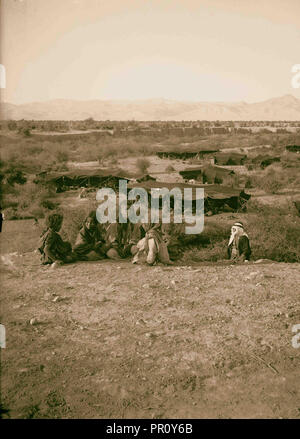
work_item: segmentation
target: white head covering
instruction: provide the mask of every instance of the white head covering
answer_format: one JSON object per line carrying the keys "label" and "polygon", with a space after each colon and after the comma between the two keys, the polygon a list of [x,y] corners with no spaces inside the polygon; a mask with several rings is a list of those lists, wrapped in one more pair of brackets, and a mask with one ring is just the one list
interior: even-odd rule
{"label": "white head covering", "polygon": [[237,240],[242,236],[246,236],[248,237],[247,233],[244,231],[244,227],[242,223],[240,222],[235,222],[231,229],[231,235],[228,244],[229,247],[236,238]]}

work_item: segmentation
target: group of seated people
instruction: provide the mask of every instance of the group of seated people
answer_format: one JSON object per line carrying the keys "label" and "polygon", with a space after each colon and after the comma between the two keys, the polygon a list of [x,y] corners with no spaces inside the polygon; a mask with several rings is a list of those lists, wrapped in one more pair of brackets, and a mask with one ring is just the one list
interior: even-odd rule
{"label": "group of seated people", "polygon": [[[92,211],[85,219],[73,246],[68,242],[63,240],[59,233],[64,217],[58,213],[50,214],[46,219],[46,230],[42,233],[39,250],[41,254],[41,261],[44,265],[53,263],[61,264],[79,261],[96,261],[106,258],[117,260],[129,257],[133,257],[132,263],[145,263],[152,265],[158,262],[165,264],[172,264],[169,254],[168,246],[170,242],[170,234],[165,232],[162,223],[150,224],[141,223],[133,224],[129,222],[124,224],[120,222],[101,224],[97,221],[96,212]],[[251,252],[248,235],[246,234],[242,223],[236,223],[232,226],[230,239],[228,245],[228,258],[234,261],[249,261]]]}

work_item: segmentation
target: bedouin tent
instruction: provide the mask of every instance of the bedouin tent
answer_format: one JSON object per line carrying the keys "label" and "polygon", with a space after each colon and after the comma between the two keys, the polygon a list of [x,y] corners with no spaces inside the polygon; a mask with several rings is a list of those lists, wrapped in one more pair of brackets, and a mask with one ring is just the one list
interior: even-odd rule
{"label": "bedouin tent", "polygon": [[206,155],[212,155],[219,151],[214,149],[215,150],[208,150],[188,151],[184,150],[174,151],[168,151],[170,150],[156,152],[156,154],[159,158],[163,159],[167,158],[172,159],[176,159],[185,160],[193,158],[201,159],[202,158]]}
{"label": "bedouin tent", "polygon": [[60,173],[53,173],[44,175],[38,175],[35,181],[46,184],[56,186],[56,192],[61,192],[72,189],[76,189],[82,187],[110,187],[114,189],[118,189],[119,180],[122,179],[129,181],[130,177],[123,176],[121,170],[117,169],[106,170],[101,169],[90,171],[82,170],[78,170],[70,172]]}
{"label": "bedouin tent", "polygon": [[215,160],[215,164],[222,165],[229,165],[234,166],[239,165],[243,165],[247,157],[246,155],[241,154],[232,152],[230,153],[225,153],[219,152],[214,155]]}
{"label": "bedouin tent", "polygon": [[252,159],[252,163],[255,164],[259,164],[262,169],[264,169],[269,166],[273,163],[276,162],[280,162],[280,157],[274,157],[270,155],[259,155],[253,158]]}
{"label": "bedouin tent", "polygon": [[155,180],[157,179],[152,176],[148,174],[146,174],[136,178],[136,181],[140,183],[140,182],[151,181],[149,180],[153,181],[157,181]]}
{"label": "bedouin tent", "polygon": [[290,152],[300,152],[300,145],[288,145],[287,147],[286,145],[286,150]]}
{"label": "bedouin tent", "polygon": [[229,169],[211,165],[202,166],[186,168],[178,173],[186,180],[190,180],[192,179],[200,181],[203,183],[216,184],[221,184],[225,180],[235,175],[234,171]]}
{"label": "bedouin tent", "polygon": [[300,216],[300,201],[294,201],[294,205],[297,211],[299,216]]}
{"label": "bedouin tent", "polygon": [[[166,188],[169,190],[176,188],[180,188],[183,196],[183,188],[190,188],[194,189],[192,192],[193,207],[195,210],[196,198],[196,188],[204,188],[204,207],[205,213],[210,212],[214,214],[224,211],[231,211],[233,212],[246,210],[246,202],[250,199],[251,195],[245,193],[244,190],[232,188],[231,187],[212,184],[210,185],[203,185],[183,183],[171,183],[151,181],[141,183],[131,182],[128,185],[128,190],[135,187],[143,187],[151,198],[151,190],[156,188]],[[175,200],[170,197],[170,206],[173,207]]]}

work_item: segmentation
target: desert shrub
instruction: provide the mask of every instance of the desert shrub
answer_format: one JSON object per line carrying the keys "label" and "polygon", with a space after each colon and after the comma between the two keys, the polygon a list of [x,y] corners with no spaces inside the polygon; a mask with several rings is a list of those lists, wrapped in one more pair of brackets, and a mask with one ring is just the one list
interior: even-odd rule
{"label": "desert shrub", "polygon": [[38,218],[43,218],[45,217],[45,213],[44,209],[40,206],[34,205],[29,209],[27,217],[26,214],[21,218],[33,218],[31,217]]}
{"label": "desert shrub", "polygon": [[175,172],[175,170],[173,166],[172,165],[168,165],[165,170],[165,172],[170,173]]}
{"label": "desert shrub", "polygon": [[52,210],[56,209],[58,207],[58,203],[55,203],[51,201],[46,199],[47,200],[42,200],[40,205],[45,209]]}
{"label": "desert shrub", "polygon": [[6,180],[9,185],[12,185],[17,184],[22,185],[26,183],[27,179],[22,171],[18,170],[14,171],[11,171],[7,177]]}
{"label": "desert shrub", "polygon": [[199,246],[196,251],[193,249],[189,249],[184,252],[184,260],[186,263],[193,262],[205,262],[203,261],[212,262],[216,262],[220,260],[224,260],[226,258],[227,244],[227,240],[223,242],[219,242],[202,247]]}
{"label": "desert shrub", "polygon": [[246,189],[253,188],[252,182],[250,177],[247,177],[246,181],[245,182],[245,187]]}
{"label": "desert shrub", "polygon": [[69,157],[68,153],[67,152],[67,151],[62,150],[58,150],[56,154],[56,159],[57,157],[58,162],[67,162]]}
{"label": "desert shrub", "polygon": [[28,128],[23,130],[23,135],[27,137],[31,136],[31,133],[29,129]]}
{"label": "desert shrub", "polygon": [[9,120],[7,126],[10,131],[15,131],[17,129],[17,125],[16,121],[12,120],[10,122]]}
{"label": "desert shrub", "polygon": [[3,194],[3,208],[5,209],[10,208],[14,210],[14,213],[11,212],[12,215],[17,218],[29,218],[34,216],[39,217],[43,217],[46,208],[42,205],[44,201],[48,200],[53,194],[50,188],[46,188],[43,186],[35,184],[32,182],[27,182],[22,186],[16,184],[12,193],[7,192]]}
{"label": "desert shrub", "polygon": [[263,177],[260,185],[263,190],[267,193],[275,194],[279,192],[278,191],[284,187],[284,183],[279,178],[279,176],[273,175],[269,173],[269,174]]}
{"label": "desert shrub", "polygon": [[292,210],[287,212],[283,209],[269,208],[262,207],[259,215],[250,217],[248,223],[248,229],[250,234],[252,251],[254,259],[266,258],[280,262],[300,262],[299,234],[300,226],[300,219]]}
{"label": "desert shrub", "polygon": [[217,222],[210,222],[206,224],[202,233],[198,235],[181,235],[179,238],[180,244],[185,248],[184,257],[184,261],[193,261],[197,262],[204,261],[215,261],[226,258],[227,244],[230,232],[230,227],[225,224],[220,224]]}
{"label": "desert shrub", "polygon": [[150,161],[146,158],[138,158],[136,162],[136,166],[137,170],[143,174],[145,173],[150,166],[151,165]]}
{"label": "desert shrub", "polygon": [[115,156],[111,156],[113,157],[109,158],[108,163],[108,165],[117,165],[118,163],[118,161],[116,157]]}
{"label": "desert shrub", "polygon": [[18,213],[15,207],[8,207],[4,209],[5,219],[8,220],[13,220],[18,219]]}

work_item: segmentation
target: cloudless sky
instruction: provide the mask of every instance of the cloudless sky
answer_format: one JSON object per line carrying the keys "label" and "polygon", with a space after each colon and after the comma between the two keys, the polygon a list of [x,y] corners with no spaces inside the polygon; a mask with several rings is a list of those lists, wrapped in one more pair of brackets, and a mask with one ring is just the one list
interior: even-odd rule
{"label": "cloudless sky", "polygon": [[6,66],[6,89],[1,91],[1,100],[13,103],[21,103],[61,98],[86,100],[95,99],[135,99],[164,98],[178,100],[207,101],[241,101],[254,102],[289,93],[300,99],[300,90],[291,87],[292,66],[300,63],[300,0],[35,0],[1,0],[0,62]]}

